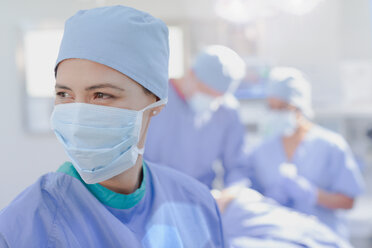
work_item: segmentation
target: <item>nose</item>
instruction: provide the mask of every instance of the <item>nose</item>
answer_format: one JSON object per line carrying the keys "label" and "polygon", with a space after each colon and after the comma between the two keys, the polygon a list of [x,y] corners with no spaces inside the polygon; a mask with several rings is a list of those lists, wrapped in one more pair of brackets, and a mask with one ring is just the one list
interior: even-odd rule
{"label": "nose", "polygon": [[87,97],[84,95],[76,95],[75,98],[75,103],[89,103],[88,97]]}

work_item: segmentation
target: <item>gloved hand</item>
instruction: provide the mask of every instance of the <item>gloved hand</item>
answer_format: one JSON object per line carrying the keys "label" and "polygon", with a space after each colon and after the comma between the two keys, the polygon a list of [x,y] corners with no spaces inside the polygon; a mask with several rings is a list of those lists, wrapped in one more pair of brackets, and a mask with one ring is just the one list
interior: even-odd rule
{"label": "gloved hand", "polygon": [[293,208],[303,212],[308,213],[311,208],[317,203],[318,191],[317,187],[315,186],[305,178],[299,175],[283,175],[281,179],[281,187],[288,195],[293,202]]}
{"label": "gloved hand", "polygon": [[[270,198],[274,200],[280,204],[281,205],[289,207],[289,198],[288,194],[283,188],[280,184],[276,185],[275,184],[270,187],[266,188],[264,194],[265,196]],[[281,183],[281,180],[280,181]]]}

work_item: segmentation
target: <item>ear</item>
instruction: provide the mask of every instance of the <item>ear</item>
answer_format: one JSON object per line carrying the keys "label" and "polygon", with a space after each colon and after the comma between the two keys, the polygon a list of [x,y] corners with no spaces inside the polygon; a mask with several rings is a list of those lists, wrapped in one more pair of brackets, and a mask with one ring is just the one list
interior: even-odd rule
{"label": "ear", "polygon": [[151,117],[158,115],[165,105],[162,105],[151,109],[150,116]]}

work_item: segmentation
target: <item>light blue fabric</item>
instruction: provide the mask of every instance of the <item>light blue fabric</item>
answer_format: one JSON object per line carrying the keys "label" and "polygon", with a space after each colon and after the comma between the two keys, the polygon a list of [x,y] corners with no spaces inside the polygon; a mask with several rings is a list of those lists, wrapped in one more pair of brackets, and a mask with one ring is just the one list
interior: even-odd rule
{"label": "light blue fabric", "polygon": [[222,46],[218,45],[214,45],[206,48],[198,54],[192,67],[192,69],[198,79],[203,83],[221,93],[224,93],[229,90],[235,90],[238,85],[240,81],[244,76],[245,70],[245,65],[243,60],[234,51],[229,48]]}
{"label": "light blue fabric", "polygon": [[298,109],[308,118],[313,118],[313,111],[311,105],[311,85],[302,73],[298,70],[294,68],[284,67],[275,67],[270,73],[270,83],[268,84],[267,95],[269,97],[274,97],[282,100],[290,104]]}
{"label": "light blue fabric", "polygon": [[262,197],[256,192],[250,189],[243,189],[235,200],[230,204],[222,215],[225,233],[228,241],[231,248],[278,248],[276,247],[291,248],[306,247],[327,248],[331,247],[336,248],[351,248],[351,245],[336,234],[329,228],[313,216],[304,215],[279,205],[270,199]]}
{"label": "light blue fabric", "polygon": [[[298,175],[289,176],[285,175],[282,175],[279,185],[277,186],[278,192],[282,193],[282,191],[286,192],[289,199],[291,199],[293,206],[300,211],[305,212],[311,212],[311,210],[317,202],[317,194],[318,188],[310,182],[305,177]],[[283,204],[287,204],[287,202],[280,202]],[[282,196],[279,196],[279,199],[282,199]],[[272,198],[277,199],[274,195]],[[269,196],[267,191],[266,193],[268,197]]]}
{"label": "light blue fabric", "polygon": [[143,162],[143,175],[142,177],[143,179],[139,188],[134,192],[130,194],[122,194],[114,192],[106,188],[99,184],[86,184],[82,179],[74,167],[71,162],[65,162],[56,172],[61,172],[76,178],[83,183],[88,190],[103,204],[109,206],[113,208],[122,209],[128,209],[134,207],[144,197],[146,188],[146,182],[145,184],[146,179],[147,169],[145,162]]}
{"label": "light blue fabric", "polygon": [[12,203],[0,212],[0,244],[4,243],[16,248],[31,247],[104,247],[158,248],[203,247],[225,247],[221,219],[216,204],[208,189],[193,179],[168,168],[149,163],[145,163],[149,166],[145,176],[146,190],[144,197],[134,207],[127,209],[119,209],[102,204],[87,188],[80,180],[60,172],[45,175],[19,195]]}
{"label": "light blue fabric", "polygon": [[298,127],[297,117],[295,111],[287,110],[275,110],[271,109],[267,111],[267,112],[262,123],[261,127],[261,134],[263,138],[267,138],[279,135],[289,136],[293,135],[296,131]]}
{"label": "light blue fabric", "polygon": [[[298,209],[300,207],[295,205],[288,195],[277,186],[281,179],[279,168],[280,164],[287,162],[296,165],[298,175],[303,177],[315,186],[329,192],[341,193],[351,197],[355,197],[362,193],[363,185],[363,181],[360,170],[345,140],[339,135],[323,128],[319,126],[314,126],[307,134],[304,139],[295,152],[292,161],[288,161],[284,151],[282,139],[278,136],[266,141],[251,153],[247,159],[246,166],[246,175],[250,177],[254,188],[265,195],[269,194],[272,195],[272,190],[280,190],[274,195],[278,195],[285,199],[278,200],[286,202],[285,205]],[[347,232],[342,219],[342,211],[328,209],[317,205],[309,209],[306,209],[305,213],[317,216],[323,222],[340,234],[345,235]]]}
{"label": "light blue fabric", "polygon": [[0,247],[5,248],[9,248],[9,245],[5,239],[5,238],[0,232]]}
{"label": "light blue fabric", "polygon": [[165,24],[160,20],[144,12],[131,8],[123,6],[110,6],[86,10],[80,10],[73,16],[66,21],[65,26],[64,34],[56,64],[56,68],[61,61],[72,58],[77,58],[90,60],[110,67],[128,76],[163,100],[167,97],[168,83],[168,61],[169,57],[168,30]]}
{"label": "light blue fabric", "polygon": [[200,120],[184,99],[176,92],[175,88],[171,85],[169,93],[169,101],[166,107],[156,116],[151,121],[147,135],[146,148],[144,156],[147,160],[166,165],[193,177],[211,188],[215,174],[212,168],[213,163],[217,161],[221,161],[225,171],[225,184],[228,185],[245,177],[236,169],[239,165],[238,159],[241,153],[244,136],[244,127],[240,121],[236,110],[222,106],[208,119],[200,125]]}
{"label": "light blue fabric", "polygon": [[58,139],[62,144],[67,154],[78,172],[84,181],[89,184],[93,184],[107,180],[133,167],[138,159],[138,156],[143,154],[143,150],[137,146],[140,138],[142,125],[143,111],[162,105],[166,103],[166,99],[161,100],[153,103],[138,111],[114,107],[82,103],[75,103],[59,104],[55,106],[51,119],[51,126]]}

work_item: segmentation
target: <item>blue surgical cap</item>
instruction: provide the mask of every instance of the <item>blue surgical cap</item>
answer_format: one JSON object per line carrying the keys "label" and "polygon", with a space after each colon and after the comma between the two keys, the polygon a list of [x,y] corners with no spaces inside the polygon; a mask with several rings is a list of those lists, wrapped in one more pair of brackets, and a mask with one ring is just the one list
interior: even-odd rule
{"label": "blue surgical cap", "polygon": [[131,8],[123,6],[111,6],[79,11],[73,16],[66,21],[65,26],[64,34],[56,64],[56,70],[59,63],[65,59],[76,58],[90,60],[110,67],[124,74],[143,86],[161,99],[167,98],[168,92],[168,65],[169,57],[168,30],[166,25],[160,20],[144,12]]}
{"label": "blue surgical cap", "polygon": [[268,88],[267,96],[277,98],[284,101],[300,110],[307,118],[313,118],[313,113],[311,105],[311,85],[302,73],[298,70],[294,68],[286,67],[275,67],[270,73],[270,82]]}
{"label": "blue surgical cap", "polygon": [[198,79],[203,83],[221,93],[235,90],[245,74],[245,66],[244,62],[239,55],[229,48],[219,45],[214,45],[208,47],[198,54],[193,65],[192,69]]}

